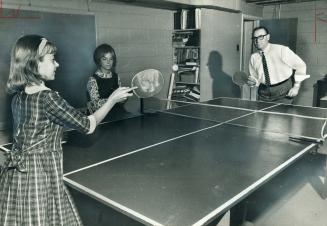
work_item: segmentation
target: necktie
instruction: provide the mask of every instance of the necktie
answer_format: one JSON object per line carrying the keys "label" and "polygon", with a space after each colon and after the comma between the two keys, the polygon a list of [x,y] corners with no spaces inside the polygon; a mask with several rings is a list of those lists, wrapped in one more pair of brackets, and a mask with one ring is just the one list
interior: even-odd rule
{"label": "necktie", "polygon": [[266,60],[264,53],[263,51],[262,53],[262,61],[263,67],[265,78],[265,83],[267,87],[268,85],[268,88],[271,84],[270,80],[269,73]]}

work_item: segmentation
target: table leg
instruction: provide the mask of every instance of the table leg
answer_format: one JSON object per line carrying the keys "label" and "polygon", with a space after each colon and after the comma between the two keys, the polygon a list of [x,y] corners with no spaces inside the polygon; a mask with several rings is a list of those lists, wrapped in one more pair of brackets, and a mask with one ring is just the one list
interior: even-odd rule
{"label": "table leg", "polygon": [[225,214],[220,221],[216,226],[230,226],[230,211],[229,211],[226,213]]}
{"label": "table leg", "polygon": [[325,143],[324,145],[320,145],[317,147],[318,153],[323,155],[325,159],[324,170],[323,182],[322,187],[323,185],[322,189],[321,196],[323,199],[327,199],[327,146]]}
{"label": "table leg", "polygon": [[227,211],[227,212],[220,216],[216,219],[209,223],[207,226],[230,226],[230,211]]}
{"label": "table leg", "polygon": [[324,172],[323,185],[322,198],[325,199],[327,198],[327,155],[323,156],[325,157],[325,161]]}

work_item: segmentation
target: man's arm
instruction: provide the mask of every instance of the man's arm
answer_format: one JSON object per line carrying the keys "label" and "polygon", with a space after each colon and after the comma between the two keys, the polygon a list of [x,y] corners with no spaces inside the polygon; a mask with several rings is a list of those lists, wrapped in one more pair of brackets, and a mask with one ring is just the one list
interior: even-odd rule
{"label": "man's arm", "polygon": [[247,85],[251,86],[251,87],[255,86],[259,86],[258,75],[256,70],[254,66],[254,57],[252,54],[249,62],[249,69],[250,77],[249,75]]}
{"label": "man's arm", "polygon": [[290,49],[287,47],[283,49],[282,55],[283,61],[293,69],[295,70],[294,78],[295,82],[293,86],[290,90],[288,94],[288,96],[293,97],[298,95],[299,90],[301,86],[301,82],[309,77],[309,76],[306,75],[306,65],[304,61],[296,54]]}

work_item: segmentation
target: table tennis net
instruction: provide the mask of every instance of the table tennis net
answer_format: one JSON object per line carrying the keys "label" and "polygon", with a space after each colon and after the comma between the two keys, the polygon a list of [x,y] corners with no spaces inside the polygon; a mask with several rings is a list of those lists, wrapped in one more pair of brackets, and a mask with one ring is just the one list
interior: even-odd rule
{"label": "table tennis net", "polygon": [[[198,119],[214,121],[221,123],[236,124],[240,126],[246,126],[270,132],[280,132],[278,129],[274,130],[266,129],[261,127],[260,123],[265,120],[269,122],[270,118],[276,119],[280,118],[280,120],[286,122],[291,128],[287,128],[285,124],[286,131],[281,131],[286,134],[287,134],[292,138],[311,142],[323,142],[327,136],[326,125],[327,113],[327,109],[307,106],[295,105],[289,105],[277,103],[243,100],[235,98],[218,98],[212,100],[201,102],[196,102],[188,100],[147,99],[145,106],[145,112],[163,112],[171,114],[175,114],[187,117],[193,117]],[[225,110],[227,114],[231,112],[242,112],[242,114],[229,118],[226,120],[221,120],[217,117],[212,116],[212,114],[224,113]],[[242,125],[242,118],[251,118],[253,121],[251,125]],[[311,135],[304,130],[315,130],[314,134]],[[302,131],[297,131],[297,126],[299,129],[303,123]],[[253,122],[257,119],[261,121],[257,123]]]}

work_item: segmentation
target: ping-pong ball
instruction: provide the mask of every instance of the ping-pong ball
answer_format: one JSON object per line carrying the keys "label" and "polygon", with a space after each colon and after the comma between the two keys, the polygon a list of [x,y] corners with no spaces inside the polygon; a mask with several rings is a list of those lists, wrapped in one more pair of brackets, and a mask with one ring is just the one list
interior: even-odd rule
{"label": "ping-pong ball", "polygon": [[174,71],[178,71],[178,65],[176,64],[175,63],[172,67],[173,72]]}

